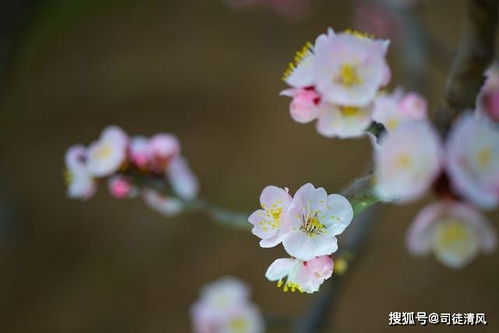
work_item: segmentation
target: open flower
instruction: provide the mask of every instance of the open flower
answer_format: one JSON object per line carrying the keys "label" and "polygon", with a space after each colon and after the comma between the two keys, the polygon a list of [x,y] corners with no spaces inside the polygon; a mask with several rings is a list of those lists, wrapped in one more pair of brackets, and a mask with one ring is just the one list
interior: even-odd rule
{"label": "open flower", "polygon": [[493,208],[497,206],[499,202],[499,129],[486,119],[473,114],[465,114],[455,123],[447,141],[447,148],[446,165],[453,187],[461,195],[471,202],[484,208]]}
{"label": "open flower", "polygon": [[490,223],[476,210],[471,206],[459,202],[449,201],[444,201],[430,205],[422,210],[416,218],[409,230],[407,236],[407,245],[410,252],[416,255],[425,255],[432,252],[439,261],[445,265],[452,268],[461,268],[467,264],[472,260],[481,252],[490,252],[496,247],[497,239],[495,231]]}
{"label": "open flower", "polygon": [[315,79],[315,86],[325,101],[338,105],[363,107],[368,105],[382,86],[387,83],[390,73],[385,58],[390,41],[374,40],[356,32],[345,32],[338,34],[332,33],[326,38],[317,43],[314,49],[315,57],[314,61]]}
{"label": "open flower", "polygon": [[302,123],[306,123],[310,122],[314,120],[318,117],[319,113],[319,109],[320,97],[317,93],[313,88],[301,89],[300,87],[295,89],[290,89],[282,91],[281,95],[292,97],[293,99],[290,105],[290,113],[292,118],[297,122]]}
{"label": "open flower", "polygon": [[306,261],[318,256],[329,255],[337,250],[337,240],[335,236],[342,233],[352,220],[353,216],[353,210],[351,205],[347,199],[341,195],[335,194],[327,195],[326,191],[322,188],[316,188],[309,183],[302,186],[296,193],[288,208],[289,228],[284,237],[282,242],[285,249],[290,255],[298,259]]}
{"label": "open flower", "polygon": [[102,133],[98,141],[91,144],[88,149],[87,165],[90,173],[97,177],[102,177],[107,176],[118,170],[121,165],[125,160],[126,156],[127,144],[128,139],[126,133],[120,128],[116,126],[108,126]]}
{"label": "open flower", "polygon": [[154,171],[160,173],[165,171],[169,167],[169,163],[180,153],[180,145],[178,141],[177,137],[171,134],[164,133],[160,133],[155,135],[150,139],[149,144],[150,164],[150,168]]}
{"label": "open flower", "polygon": [[72,198],[87,199],[93,196],[96,190],[97,186],[96,182],[89,172],[86,164],[87,152],[84,146],[80,145],[75,145],[68,149],[65,156],[66,170],[67,193],[68,197]]}
{"label": "open flower", "polygon": [[[266,273],[266,278],[271,281],[278,281],[278,287],[282,286],[285,292],[289,290],[293,291],[297,290],[301,292],[312,293],[318,291],[320,286],[325,280],[330,278],[333,272],[333,261],[330,256],[320,256],[307,261],[291,258],[281,258],[274,261],[269,267]],[[282,281],[286,278],[286,282]]]}
{"label": "open flower", "polygon": [[260,238],[261,238],[260,245],[262,247],[272,247],[280,243],[284,234],[287,229],[287,219],[286,215],[288,206],[292,199],[287,190],[274,186],[265,187],[260,196],[260,202],[262,209],[258,209],[250,215],[248,220],[253,226],[252,233]]}
{"label": "open flower", "polygon": [[372,108],[370,106],[364,107],[340,106],[324,102],[321,104],[319,116],[317,124],[317,131],[324,136],[329,137],[349,138],[362,136],[371,123]]}
{"label": "open flower", "polygon": [[249,289],[244,283],[237,279],[230,277],[224,277],[206,286],[202,289],[200,299],[191,307],[191,317],[193,321],[193,328],[195,333],[256,333],[263,332],[264,328],[263,320],[261,314],[256,306],[249,301]]}
{"label": "open flower", "polygon": [[390,134],[386,134],[381,138],[379,146],[375,149],[376,183],[375,192],[382,200],[389,201],[407,202],[419,198],[430,186],[441,171],[443,149],[438,135],[427,122],[404,124]]}
{"label": "open flower", "polygon": [[383,94],[375,99],[374,104],[373,120],[384,125],[385,129],[389,132],[394,131],[399,126],[405,123],[423,120],[426,118],[427,108],[426,99],[415,93],[404,94],[403,89],[397,89],[391,94]]}

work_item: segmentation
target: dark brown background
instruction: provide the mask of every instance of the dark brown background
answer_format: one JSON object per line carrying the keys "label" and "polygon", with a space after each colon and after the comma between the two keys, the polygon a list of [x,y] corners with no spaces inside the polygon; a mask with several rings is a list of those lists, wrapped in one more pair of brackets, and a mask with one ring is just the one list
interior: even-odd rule
{"label": "dark brown background", "polygon": [[[88,12],[47,34],[39,21],[25,35],[16,64],[3,88],[0,131],[2,203],[2,236],[0,243],[0,332],[189,332],[188,309],[202,285],[228,273],[246,280],[253,288],[253,299],[265,312],[285,316],[298,316],[314,298],[308,295],[285,294],[263,278],[264,270],[275,258],[285,255],[281,247],[265,250],[258,247],[258,239],[249,233],[224,229],[203,216],[195,215],[166,219],[147,209],[140,200],[120,201],[110,198],[103,185],[97,196],[86,203],[66,199],[62,176],[64,150],[73,143],[90,143],[108,123],[118,124],[130,133],[152,134],[159,131],[171,131],[180,137],[184,152],[201,181],[202,196],[221,205],[247,212],[257,208],[259,191],[267,184],[288,186],[293,190],[308,181],[334,192],[362,173],[371,153],[367,139],[344,141],[321,138],[311,126],[294,123],[287,113],[288,100],[277,95],[284,86],[280,79],[283,70],[297,48],[330,26],[339,30],[351,27],[352,15],[349,1],[315,1],[308,17],[301,20],[288,20],[262,9],[238,11],[228,7],[220,0],[130,1]],[[381,332],[396,330],[431,332],[454,332],[455,327],[391,328],[387,326],[389,311],[486,312],[489,322],[488,328],[465,328],[460,331],[499,331],[499,279],[498,254],[482,256],[460,272],[446,269],[430,258],[413,258],[405,251],[404,236],[408,225],[424,202],[407,206],[384,206],[380,211],[364,257],[349,280],[333,315],[330,332]],[[432,0],[422,7],[421,18],[436,39],[450,49],[454,48],[462,25],[463,0]],[[443,87],[447,67],[428,64],[426,92],[433,107]],[[394,43],[389,56],[395,72],[391,87],[409,80],[400,74],[400,44]]]}

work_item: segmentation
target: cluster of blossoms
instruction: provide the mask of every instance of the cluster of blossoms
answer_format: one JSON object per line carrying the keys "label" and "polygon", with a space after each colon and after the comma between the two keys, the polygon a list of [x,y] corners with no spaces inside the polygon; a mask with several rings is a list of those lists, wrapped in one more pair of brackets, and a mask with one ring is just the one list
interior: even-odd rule
{"label": "cluster of blossoms", "polygon": [[264,322],[261,314],[258,308],[249,300],[249,288],[241,281],[232,277],[219,278],[220,279],[205,286],[201,291],[201,298],[191,307],[191,316],[193,324],[193,331],[196,333],[259,333],[264,331]]}
{"label": "cluster of blossoms", "polygon": [[[116,126],[110,126],[103,130],[99,139],[88,146],[78,145],[71,146],[67,151],[65,159],[66,163],[67,194],[71,198],[86,200],[93,196],[100,181],[107,180],[108,188],[111,194],[117,198],[130,198],[141,194],[145,201],[150,207],[167,216],[178,214],[184,208],[184,203],[195,199],[198,192],[198,183],[196,178],[189,168],[186,160],[180,153],[180,144],[174,135],[161,133],[149,138],[138,136],[130,137],[120,128]],[[164,184],[166,180],[171,189],[164,189],[160,192],[157,185]],[[171,195],[165,195],[166,190],[171,191]]]}
{"label": "cluster of blossoms", "polygon": [[336,236],[342,233],[350,223],[353,217],[353,210],[351,205],[345,197],[337,194],[328,195],[323,188],[315,188],[311,183],[303,185],[292,198],[288,190],[273,186],[267,186],[261,193],[260,200],[261,208],[250,214],[249,221],[253,226],[252,233],[261,239],[260,246],[264,248],[273,247],[281,243],[286,251],[291,257],[278,259],[271,264],[266,273],[266,277],[271,281],[278,281],[278,286],[287,290],[311,293],[317,291],[322,283],[332,275],[333,269],[333,261],[330,255],[337,251],[338,247]]}
{"label": "cluster of blossoms", "polygon": [[[427,118],[427,102],[417,93],[406,93],[400,88],[390,93],[381,90],[390,80],[390,71],[385,59],[389,42],[372,38],[361,33],[349,31],[337,34],[330,28],[326,34],[319,35],[314,44],[308,44],[297,56],[283,78],[291,88],[280,93],[293,98],[290,108],[291,117],[298,122],[306,123],[317,119],[317,131],[327,137],[351,138],[368,134],[374,146],[375,172],[376,183],[375,192],[379,199],[401,203],[417,200],[433,185],[441,201],[423,211],[408,232],[408,247],[412,253],[421,254],[433,251],[438,259],[450,267],[461,267],[470,261],[479,251],[488,252],[495,247],[496,237],[490,224],[476,208],[493,209],[499,204],[499,128],[491,122],[498,120],[499,82],[497,70],[489,70],[487,83],[478,101],[477,111],[472,115],[467,113],[457,120],[444,143]],[[373,123],[384,129],[379,139],[367,131]]]}
{"label": "cluster of blossoms", "polygon": [[440,201],[423,210],[408,231],[408,247],[413,254],[425,254],[431,252],[443,263],[450,267],[458,268],[463,266],[475,257],[480,251],[489,252],[494,249],[496,242],[496,235],[490,224],[476,208],[489,209],[496,208],[499,203],[499,128],[488,119],[479,107],[477,111],[464,113],[454,124],[444,143],[429,121],[406,123],[383,135],[375,146],[376,182],[376,192],[379,198],[385,201],[394,201],[400,203],[410,202],[418,199],[434,186]]}
{"label": "cluster of blossoms", "polygon": [[390,82],[391,72],[385,59],[390,41],[374,39],[365,34],[350,30],[337,34],[331,28],[326,33],[319,36],[313,45],[309,43],[299,52],[284,75],[284,80],[292,88],[281,91],[282,95],[291,97],[290,112],[292,118],[299,123],[306,123],[317,120],[316,128],[319,133],[327,137],[352,138],[364,135],[374,121],[386,120],[396,126],[401,120],[425,117],[426,111],[426,102],[416,93],[405,94],[400,89],[388,96],[380,90]]}

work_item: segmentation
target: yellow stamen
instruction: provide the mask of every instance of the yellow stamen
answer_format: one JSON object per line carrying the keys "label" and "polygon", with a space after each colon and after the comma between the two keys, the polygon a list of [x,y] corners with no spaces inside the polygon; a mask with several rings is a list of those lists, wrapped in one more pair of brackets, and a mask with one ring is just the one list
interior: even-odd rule
{"label": "yellow stamen", "polygon": [[343,116],[347,117],[351,117],[355,116],[359,113],[360,109],[360,108],[345,106],[341,107],[340,106],[340,111]]}
{"label": "yellow stamen", "polygon": [[490,146],[486,146],[481,149],[480,150],[477,155],[478,164],[481,169],[485,169],[490,166],[492,159],[492,150]]}
{"label": "yellow stamen", "polygon": [[334,80],[341,84],[345,86],[351,86],[358,85],[362,83],[362,80],[358,74],[357,69],[354,65],[348,63],[344,64],[340,67],[339,76]]}
{"label": "yellow stamen", "polygon": [[310,54],[313,47],[313,45],[309,42],[307,42],[303,48],[297,52],[293,60],[293,62],[288,63],[288,67],[285,71],[282,78],[285,82],[285,79],[286,81],[296,68],[303,60],[305,58]]}
{"label": "yellow stamen", "polygon": [[112,154],[112,147],[108,144],[102,144],[98,146],[95,151],[95,157],[98,159],[104,159],[108,157]]}
{"label": "yellow stamen", "polygon": [[233,332],[246,332],[248,328],[248,321],[244,318],[235,318],[230,321],[229,325]]}
{"label": "yellow stamen", "polygon": [[66,186],[70,185],[74,180],[74,174],[69,169],[65,169],[63,172],[63,176],[64,182]]}
{"label": "yellow stamen", "polygon": [[344,31],[344,33],[360,38],[374,39],[375,38],[374,35],[356,30],[350,29],[348,29]]}
{"label": "yellow stamen", "polygon": [[466,225],[462,221],[458,220],[450,220],[439,225],[438,231],[438,239],[439,243],[445,247],[448,247],[458,243],[466,242],[470,238],[469,231]]}
{"label": "yellow stamen", "polygon": [[411,157],[408,153],[404,153],[400,155],[399,155],[395,162],[395,165],[400,168],[405,169],[410,167],[412,163],[412,159]]}
{"label": "yellow stamen", "polygon": [[300,228],[301,231],[306,233],[308,237],[313,237],[317,235],[323,234],[325,231],[325,227],[319,220],[316,216],[311,216],[313,217],[308,217],[306,221]]}

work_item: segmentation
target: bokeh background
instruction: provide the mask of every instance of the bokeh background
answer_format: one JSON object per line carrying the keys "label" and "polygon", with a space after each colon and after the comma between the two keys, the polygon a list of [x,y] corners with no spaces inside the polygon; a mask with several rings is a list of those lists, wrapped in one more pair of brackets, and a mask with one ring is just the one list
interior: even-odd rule
{"label": "bokeh background", "polygon": [[[355,16],[351,1],[313,0],[306,13],[289,17],[263,7],[236,8],[221,0],[148,1],[141,0],[3,1],[0,6],[0,94],[0,331],[12,333],[33,332],[190,332],[188,311],[202,285],[226,274],[240,277],[251,285],[253,299],[264,312],[280,317],[298,317],[315,298],[309,295],[284,293],[263,278],[267,265],[285,253],[281,248],[259,249],[257,238],[246,232],[222,228],[203,215],[193,214],[167,219],[152,211],[139,200],[122,201],[111,198],[103,185],[97,196],[86,202],[67,200],[62,176],[64,151],[71,143],[91,143],[108,124],[119,124],[129,133],[149,135],[161,131],[173,132],[181,139],[183,151],[201,182],[202,196],[217,204],[247,213],[257,208],[259,192],[269,183],[294,189],[308,181],[335,193],[364,171],[372,156],[368,139],[344,141],[322,138],[311,125],[296,124],[287,113],[289,100],[277,95],[285,87],[280,76],[296,50],[330,26],[340,30],[352,27]],[[462,329],[499,332],[499,254],[481,256],[460,272],[445,268],[431,258],[412,258],[405,249],[405,232],[423,202],[406,206],[383,206],[374,217],[375,226],[365,250],[365,254],[344,286],[340,299],[330,316],[330,332],[382,332],[400,329],[388,327],[389,311],[486,312],[489,323],[488,327]],[[415,13],[434,39],[449,55],[437,61],[430,47],[423,70],[424,84],[418,87],[434,107],[438,103],[462,25],[465,1],[457,0],[426,1]],[[411,86],[413,79],[407,73],[403,37],[393,41],[389,57],[394,73],[391,86]],[[405,327],[406,331],[454,332],[455,327]],[[489,216],[497,227],[497,215]],[[268,331],[287,332],[287,328]]]}

